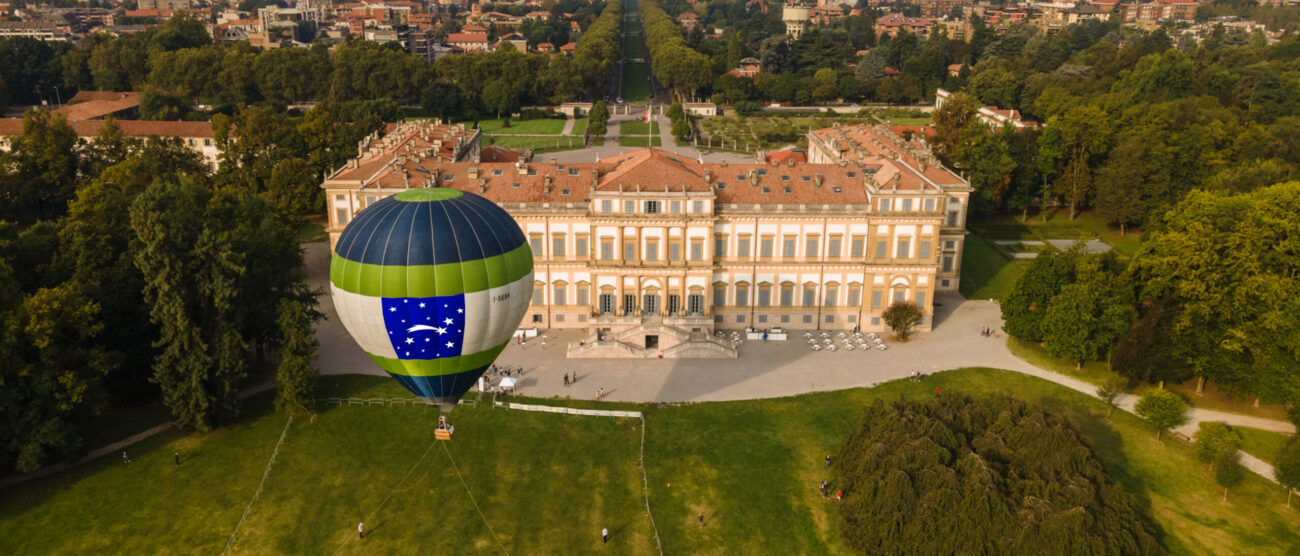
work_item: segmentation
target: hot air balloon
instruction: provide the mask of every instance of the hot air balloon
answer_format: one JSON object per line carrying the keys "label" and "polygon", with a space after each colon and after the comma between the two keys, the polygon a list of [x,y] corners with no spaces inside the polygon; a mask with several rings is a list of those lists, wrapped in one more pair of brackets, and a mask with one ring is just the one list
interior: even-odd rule
{"label": "hot air balloon", "polygon": [[362,210],[344,230],[336,243],[330,267],[331,295],[341,322],[358,345],[383,369],[413,393],[450,410],[509,343],[528,306],[533,285],[532,252],[518,224],[503,209],[475,194],[440,187],[407,190],[379,201]]}

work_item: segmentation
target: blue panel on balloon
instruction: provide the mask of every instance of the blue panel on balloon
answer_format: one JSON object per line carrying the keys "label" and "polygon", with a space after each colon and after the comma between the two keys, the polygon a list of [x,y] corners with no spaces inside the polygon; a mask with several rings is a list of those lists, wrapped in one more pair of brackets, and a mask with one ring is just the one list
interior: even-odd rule
{"label": "blue panel on balloon", "polygon": [[464,345],[465,303],[464,294],[450,296],[413,298],[382,298],[382,305],[387,333],[399,359],[440,359],[460,356]]}

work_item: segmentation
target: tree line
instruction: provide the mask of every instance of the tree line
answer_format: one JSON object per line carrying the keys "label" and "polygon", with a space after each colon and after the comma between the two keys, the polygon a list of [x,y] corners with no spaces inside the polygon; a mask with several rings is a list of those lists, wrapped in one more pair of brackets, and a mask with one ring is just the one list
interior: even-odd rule
{"label": "tree line", "polygon": [[1069,422],[1039,406],[1001,394],[980,400],[944,392],[929,399],[877,402],[866,409],[859,424],[847,438],[834,465],[844,496],[839,505],[842,536],[850,547],[867,554],[942,554],[965,553],[1018,554],[1145,554],[1162,552],[1148,518],[1137,501],[1112,477]]}
{"label": "tree line", "polygon": [[194,151],[178,139],[139,140],[125,136],[110,117],[93,140],[82,140],[59,115],[33,110],[24,117],[23,128],[0,158],[0,383],[0,466],[24,472],[85,453],[87,431],[117,406],[160,397],[181,430],[206,431],[230,421],[239,413],[239,389],[273,371],[281,389],[277,405],[286,411],[305,410],[313,400],[315,295],[305,284],[296,229],[303,214],[320,210],[319,178],[354,155],[358,140],[401,115],[393,102],[320,103],[304,116],[293,116],[266,106],[245,106],[232,117],[217,115],[213,125],[223,164],[214,173]]}
{"label": "tree line", "polygon": [[709,84],[713,78],[713,74],[710,62],[706,56],[686,45],[680,25],[671,17],[653,0],[639,0],[640,12],[645,31],[646,43],[651,60],[651,71],[658,82],[672,91],[678,100],[686,99],[697,90]]}
{"label": "tree line", "polygon": [[1114,371],[1136,382],[1154,383],[1198,379],[1198,391],[1208,380],[1234,394],[1254,396],[1257,401],[1287,404],[1293,421],[1300,421],[1300,322],[1293,318],[1300,306],[1295,262],[1300,260],[1300,225],[1293,216],[1300,210],[1300,182],[1293,181],[1243,192],[1197,190],[1149,222],[1140,251],[1126,264],[1109,254],[1091,255],[1079,248],[1039,254],[1001,303],[1008,333],[1023,340],[1042,343],[1048,352],[1077,361],[1106,360]]}

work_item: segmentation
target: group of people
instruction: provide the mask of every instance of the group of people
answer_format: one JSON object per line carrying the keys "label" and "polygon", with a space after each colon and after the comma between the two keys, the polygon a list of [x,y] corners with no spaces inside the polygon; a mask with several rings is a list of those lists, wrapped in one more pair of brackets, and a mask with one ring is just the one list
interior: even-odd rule
{"label": "group of people", "polygon": [[454,434],[454,426],[447,421],[445,416],[441,416],[437,424],[437,430],[447,431],[450,434]]}
{"label": "group of people", "polygon": [[919,371],[913,371],[910,376],[910,380],[914,382],[920,382],[925,375]]}
{"label": "group of people", "polygon": [[[829,487],[829,483],[827,480],[823,480],[820,485],[820,491],[823,498],[829,498],[828,491]],[[831,466],[831,457],[828,453],[824,458],[825,467],[828,468]],[[842,490],[837,489],[833,497],[837,500],[842,500]]]}
{"label": "group of people", "polygon": [[603,397],[605,392],[604,391],[603,387],[597,389],[596,394],[596,400],[601,400]]}
{"label": "group of people", "polygon": [[990,327],[984,327],[981,332],[982,336],[987,337],[998,337],[999,333],[994,328]]}
{"label": "group of people", "polygon": [[515,368],[495,365],[497,364],[492,364],[489,368],[488,374],[503,377],[518,376],[522,375],[523,367],[513,367]]}
{"label": "group of people", "polygon": [[576,383],[577,379],[577,375],[576,371],[572,373],[568,372],[564,373],[564,385],[567,387],[574,383]]}

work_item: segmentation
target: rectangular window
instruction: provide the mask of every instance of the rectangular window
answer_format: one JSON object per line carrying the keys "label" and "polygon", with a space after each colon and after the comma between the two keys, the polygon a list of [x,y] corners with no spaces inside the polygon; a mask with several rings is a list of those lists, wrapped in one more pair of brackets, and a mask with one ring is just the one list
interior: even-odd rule
{"label": "rectangular window", "polygon": [[809,259],[816,259],[818,256],[818,238],[815,236],[809,236],[806,241],[805,257]]}
{"label": "rectangular window", "polygon": [[803,292],[803,300],[802,302],[803,306],[811,307],[815,305],[815,289],[811,288],[806,288]]}
{"label": "rectangular window", "polygon": [[833,287],[828,287],[826,291],[826,298],[825,307],[835,307],[837,303],[838,293],[838,289]]}
{"label": "rectangular window", "polygon": [[909,198],[902,200],[902,211],[906,212],[910,212],[912,210],[913,200]]}
{"label": "rectangular window", "polygon": [[758,318],[758,322],[761,323],[765,323],[769,320],[767,315],[759,315]]}
{"label": "rectangular window", "polygon": [[541,287],[536,287],[533,289],[532,300],[532,305],[539,306],[543,304],[543,291]]}
{"label": "rectangular window", "polygon": [[676,242],[670,242],[668,246],[668,261],[676,261],[680,260],[680,244]]}
{"label": "rectangular window", "polygon": [[930,257],[931,245],[930,241],[923,241],[919,243],[919,252],[918,256],[922,259],[927,259]]}
{"label": "rectangular window", "polygon": [[887,241],[879,241],[876,243],[876,247],[875,254],[876,258],[888,258],[888,252]]}
{"label": "rectangular window", "polygon": [[951,272],[953,269],[953,256],[944,256],[942,263],[942,272]]}
{"label": "rectangular window", "polygon": [[748,306],[748,286],[737,286],[736,291],[736,306]]}
{"label": "rectangular window", "polygon": [[758,296],[758,305],[764,307],[770,306],[770,287],[764,287],[760,288]]}
{"label": "rectangular window", "polygon": [[647,240],[646,249],[646,261],[658,261],[658,241],[653,239],[650,240]]}
{"label": "rectangular window", "polygon": [[957,226],[958,216],[959,212],[953,211],[948,213],[947,226],[952,227]]}
{"label": "rectangular window", "polygon": [[773,238],[769,236],[761,238],[760,257],[765,258],[771,258],[773,251]]}
{"label": "rectangular window", "polygon": [[894,290],[893,295],[892,303],[900,303],[905,301],[905,294],[906,294],[905,290]]}
{"label": "rectangular window", "polygon": [[688,315],[695,316],[702,315],[704,308],[703,294],[690,294],[688,297],[688,305],[687,309]]}
{"label": "rectangular window", "polygon": [[564,320],[565,315],[563,314],[558,314],[554,315],[554,320],[557,322],[563,322]]}
{"label": "rectangular window", "polygon": [[908,239],[900,238],[897,243],[896,258],[903,259],[910,257],[910,242]]}
{"label": "rectangular window", "polygon": [[721,306],[725,305],[725,287],[718,287],[713,290],[713,298],[715,306]]}
{"label": "rectangular window", "polygon": [[690,244],[690,256],[692,261],[703,261],[703,239],[693,238]]}
{"label": "rectangular window", "polygon": [[850,289],[848,297],[848,306],[853,307],[857,307],[860,303],[860,290],[856,289]]}
{"label": "rectangular window", "polygon": [[581,306],[585,306],[589,304],[589,298],[588,287],[580,284],[576,286],[576,294],[577,304]]}
{"label": "rectangular window", "polygon": [[633,315],[635,312],[635,294],[624,294],[623,299],[623,311],[624,315]]}
{"label": "rectangular window", "polygon": [[891,210],[892,199],[880,199],[880,210],[883,212],[887,212]]}
{"label": "rectangular window", "polygon": [[789,323],[790,321],[790,315],[781,315],[780,318],[780,322],[783,323]]}
{"label": "rectangular window", "polygon": [[781,288],[781,306],[786,307],[792,306],[793,302],[793,286],[785,286]]}
{"label": "rectangular window", "polygon": [[924,199],[922,204],[924,212],[933,212],[935,209],[935,199]]}
{"label": "rectangular window", "polygon": [[860,236],[852,238],[851,249],[851,257],[858,259],[864,258],[865,252],[865,240]]}
{"label": "rectangular window", "polygon": [[660,201],[645,201],[645,213],[650,214],[658,214],[660,211]]}
{"label": "rectangular window", "polygon": [[715,250],[714,257],[719,257],[717,258],[725,257],[726,251],[726,236],[715,237]]}
{"label": "rectangular window", "polygon": [[876,309],[881,308],[882,304],[882,291],[873,291],[871,299],[871,308]]}
{"label": "rectangular window", "polygon": [[339,226],[343,226],[347,224],[347,208],[336,208],[336,222]]}
{"label": "rectangular window", "polygon": [[747,237],[740,237],[738,240],[737,256],[740,258],[748,258],[750,255],[750,239]]}
{"label": "rectangular window", "polygon": [[614,294],[599,294],[599,310],[600,314],[605,315],[614,314]]}
{"label": "rectangular window", "polygon": [[601,260],[614,260],[613,251],[613,242],[609,239],[602,239],[601,244]]}
{"label": "rectangular window", "polygon": [[827,257],[832,259],[839,258],[841,250],[841,239],[838,237],[832,237],[828,243]]}
{"label": "rectangular window", "polygon": [[607,199],[605,200],[601,200],[601,212],[606,213],[612,213],[612,201]]}
{"label": "rectangular window", "polygon": [[553,243],[552,256],[557,257],[563,257],[565,254],[565,240],[563,236],[557,236],[553,238]]}
{"label": "rectangular window", "polygon": [[783,257],[790,258],[795,256],[796,241],[795,236],[786,236],[783,240]]}
{"label": "rectangular window", "polygon": [[681,211],[681,202],[675,200],[670,202],[670,214],[679,214]]}
{"label": "rectangular window", "polygon": [[825,322],[828,323],[833,323],[835,319],[835,315],[825,315]]}
{"label": "rectangular window", "polygon": [[625,243],[624,256],[624,261],[632,261],[636,260],[636,243],[632,242],[627,242],[629,243]]}
{"label": "rectangular window", "polygon": [[543,257],[542,242],[542,238],[539,234],[534,236],[530,237],[530,247],[535,257]]}
{"label": "rectangular window", "polygon": [[812,323],[813,319],[813,315],[803,315],[802,320],[803,324],[808,324]]}
{"label": "rectangular window", "polygon": [[553,305],[557,305],[561,306],[566,304],[566,287],[561,285],[555,285],[553,293]]}
{"label": "rectangular window", "polygon": [[575,239],[575,255],[579,257],[586,257],[588,254],[588,237],[579,235]]}
{"label": "rectangular window", "polygon": [[[579,323],[585,323],[587,320],[587,314],[585,313],[580,313],[577,315],[577,319]],[[852,319],[852,316],[850,316],[850,319]]]}
{"label": "rectangular window", "polygon": [[702,214],[704,211],[704,201],[693,201],[692,212],[696,214]]}
{"label": "rectangular window", "polygon": [[926,297],[926,292],[920,291],[916,293],[916,306],[919,308],[924,308]]}
{"label": "rectangular window", "polygon": [[624,208],[623,213],[635,213],[635,202],[630,200],[624,201]]}
{"label": "rectangular window", "polygon": [[744,323],[745,321],[746,316],[742,314],[736,316],[736,322],[739,323]]}

